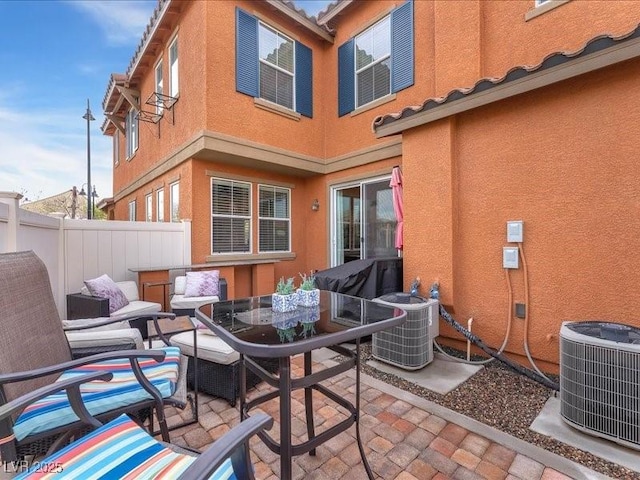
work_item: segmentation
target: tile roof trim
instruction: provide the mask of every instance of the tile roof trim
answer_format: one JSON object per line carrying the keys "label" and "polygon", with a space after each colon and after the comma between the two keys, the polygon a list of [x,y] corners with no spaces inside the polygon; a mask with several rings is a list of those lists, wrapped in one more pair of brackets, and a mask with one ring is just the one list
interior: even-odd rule
{"label": "tile roof trim", "polygon": [[635,29],[628,33],[619,36],[599,35],[586,42],[582,48],[574,52],[557,52],[549,55],[540,63],[534,67],[521,66],[512,68],[501,78],[484,78],[477,81],[473,87],[454,89],[444,96],[426,99],[421,105],[406,107],[398,113],[385,114],[374,119],[372,129],[378,139],[399,133],[403,131],[517,95],[640,56],[640,24]]}
{"label": "tile roof trim", "polygon": [[337,0],[332,2],[325,7],[325,9],[319,12],[317,18],[317,23],[320,25],[327,25],[330,21],[336,17],[346,8],[353,3],[353,0]]}
{"label": "tile roof trim", "polygon": [[291,0],[265,0],[267,4],[291,18],[294,21],[313,33],[325,40],[331,43],[335,42],[333,34],[327,26],[319,23],[314,16],[309,16],[304,9],[297,8]]}

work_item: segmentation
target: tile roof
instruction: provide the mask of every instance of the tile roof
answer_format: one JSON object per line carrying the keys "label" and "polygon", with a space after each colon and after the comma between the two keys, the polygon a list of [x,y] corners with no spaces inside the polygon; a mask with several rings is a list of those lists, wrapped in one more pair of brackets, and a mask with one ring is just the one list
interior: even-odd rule
{"label": "tile roof", "polygon": [[375,118],[372,125],[373,131],[399,120],[408,118],[418,113],[436,109],[443,106],[508,83],[519,80],[538,72],[567,63],[594,53],[603,51],[622,43],[640,37],[640,24],[629,32],[617,36],[606,34],[596,36],[589,40],[580,49],[569,52],[555,52],[548,55],[539,63],[533,66],[517,66],[509,69],[505,75],[499,78],[486,77],[479,80],[471,87],[454,89],[443,96],[429,98],[419,105],[406,107],[399,112],[382,115]]}

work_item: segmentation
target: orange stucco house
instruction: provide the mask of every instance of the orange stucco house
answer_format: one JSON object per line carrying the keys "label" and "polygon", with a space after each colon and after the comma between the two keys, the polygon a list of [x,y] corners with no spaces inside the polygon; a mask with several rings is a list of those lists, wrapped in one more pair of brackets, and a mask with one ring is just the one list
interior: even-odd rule
{"label": "orange stucco house", "polygon": [[[352,259],[396,255],[390,181],[393,166],[401,166],[404,178],[404,286],[417,276],[422,279],[421,293],[427,296],[430,283],[439,281],[442,302],[462,321],[474,317],[473,329],[488,345],[499,346],[511,322],[507,351],[517,358],[524,355],[524,342],[542,366],[552,371],[558,361],[558,333],[562,320],[603,319],[640,325],[635,309],[639,301],[640,194],[637,121],[640,116],[640,2],[563,0],[373,1],[337,0],[315,19],[285,0],[189,1],[161,0],[125,73],[112,75],[103,104],[106,119],[102,130],[114,139],[114,200],[110,219],[192,222],[192,262],[222,269],[232,297],[270,293],[278,277],[339,265]],[[507,221],[523,221],[523,242],[507,242]],[[503,247],[515,248],[519,269],[503,269]],[[440,329],[451,345],[462,346],[452,329]],[[513,318],[514,303],[525,303],[526,318]]]}

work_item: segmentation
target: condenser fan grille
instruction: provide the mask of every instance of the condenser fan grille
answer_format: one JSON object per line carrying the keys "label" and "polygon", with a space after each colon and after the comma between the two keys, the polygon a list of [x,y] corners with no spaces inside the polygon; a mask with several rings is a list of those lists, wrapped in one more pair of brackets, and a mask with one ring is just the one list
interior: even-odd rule
{"label": "condenser fan grille", "polygon": [[[640,344],[609,341],[598,337],[580,333],[567,322],[561,328],[560,385],[561,413],[563,419],[572,425],[591,434],[610,439],[640,450]],[[579,322],[581,331],[593,331],[601,329],[596,325],[587,326],[583,324],[599,322]]]}

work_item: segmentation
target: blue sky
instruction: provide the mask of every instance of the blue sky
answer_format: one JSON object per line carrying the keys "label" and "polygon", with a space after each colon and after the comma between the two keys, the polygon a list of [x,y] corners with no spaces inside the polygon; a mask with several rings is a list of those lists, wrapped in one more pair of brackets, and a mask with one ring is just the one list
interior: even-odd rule
{"label": "blue sky", "polygon": [[[104,136],[100,129],[104,118],[101,107],[110,74],[125,72],[156,5],[157,0],[0,0],[0,63],[3,73],[0,77],[0,191],[17,191],[31,200],[42,199],[85,184],[87,180],[86,120],[82,119],[88,98],[95,121],[91,122],[91,178],[100,197],[112,196],[112,138]],[[328,4],[329,0],[296,0],[296,4],[313,16]]]}

